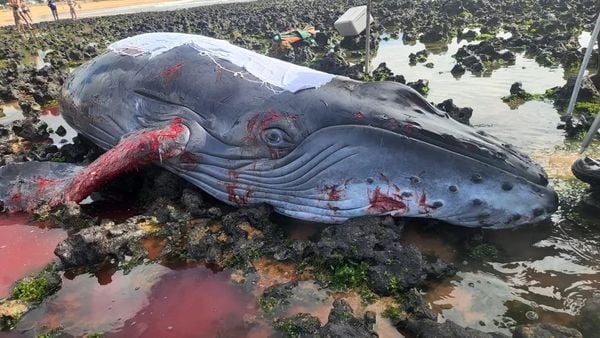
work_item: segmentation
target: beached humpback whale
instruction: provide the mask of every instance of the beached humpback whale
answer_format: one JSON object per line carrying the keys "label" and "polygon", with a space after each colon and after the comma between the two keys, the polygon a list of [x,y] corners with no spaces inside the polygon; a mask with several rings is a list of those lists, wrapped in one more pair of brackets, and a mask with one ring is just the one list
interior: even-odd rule
{"label": "beached humpback whale", "polygon": [[8,210],[32,209],[41,199],[53,204],[69,201],[79,202],[104,183],[123,172],[148,164],[156,164],[180,176],[221,201],[238,206],[267,202],[279,213],[298,219],[336,223],[364,215],[385,215],[432,218],[463,226],[503,228],[541,221],[557,209],[557,199],[542,168],[523,154],[498,139],[459,123],[431,105],[411,88],[395,82],[361,82],[294,65],[240,48],[223,41],[201,36],[172,33],[151,33],[132,37],[112,44],[105,53],[76,69],[64,87],[60,110],[68,124],[107,151],[86,168],[64,163],[29,163],[9,165],[0,169],[0,198]]}

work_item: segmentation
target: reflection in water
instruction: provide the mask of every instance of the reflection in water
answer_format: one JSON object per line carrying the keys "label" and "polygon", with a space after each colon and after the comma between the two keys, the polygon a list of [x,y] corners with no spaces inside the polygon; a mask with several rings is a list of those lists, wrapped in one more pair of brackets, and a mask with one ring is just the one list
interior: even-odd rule
{"label": "reflection in water", "polygon": [[[54,131],[49,135],[55,145],[60,146],[70,141],[78,134],[73,128],[68,125],[61,115],[57,104],[54,106],[46,107],[41,110],[39,118],[48,125],[49,130]],[[0,105],[4,112],[5,116],[0,118],[0,125],[6,125],[17,120],[25,119],[22,111],[16,102]],[[66,134],[63,136],[59,136],[54,132],[61,126],[66,129]]]}
{"label": "reflection in water", "polygon": [[53,251],[57,244],[66,237],[66,233],[60,229],[46,229],[27,224],[30,218],[30,215],[0,215],[0,298],[4,298],[8,296],[10,287],[19,279],[40,271],[54,259]]}
{"label": "reflection in water", "polygon": [[459,107],[470,106],[474,111],[471,123],[476,127],[526,150],[551,148],[563,142],[563,131],[555,129],[560,121],[556,110],[551,103],[535,101],[526,103],[513,111],[500,99],[509,94],[510,86],[516,81],[522,82],[525,90],[532,93],[543,93],[549,88],[564,85],[563,69],[559,67],[550,69],[539,66],[533,59],[526,58],[522,53],[518,53],[515,65],[495,69],[489,76],[476,76],[468,72],[458,79],[449,72],[457,62],[452,56],[464,45],[478,43],[478,41],[468,42],[464,40],[459,41],[455,38],[448,44],[448,50],[429,55],[428,62],[434,63],[434,68],[428,68],[423,64],[409,67],[409,54],[428,48],[437,49],[418,42],[413,45],[405,45],[401,38],[381,43],[373,63],[374,67],[384,61],[394,73],[404,75],[407,81],[415,81],[420,78],[429,80],[430,90],[427,96],[428,101],[438,103],[451,97]]}
{"label": "reflection in water", "polygon": [[[244,324],[244,315],[255,313],[256,307],[253,300],[230,282],[228,273],[214,273],[206,268],[200,267],[181,270],[173,270],[157,264],[137,266],[127,276],[118,271],[107,279],[101,276],[80,275],[70,280],[63,277],[63,287],[54,297],[24,317],[16,330],[26,334],[39,333],[40,328],[49,328],[62,327],[65,333],[78,336],[96,332],[108,337],[191,337],[244,336],[250,331]],[[108,279],[110,283],[99,283]]]}
{"label": "reflection in water", "polygon": [[[528,311],[534,311],[542,322],[552,322],[570,326],[575,326],[575,316],[584,303],[585,299],[591,297],[595,290],[600,290],[600,235],[597,230],[600,220],[596,214],[586,214],[581,210],[569,210],[569,212],[559,211],[553,223],[513,230],[484,232],[484,239],[494,245],[502,253],[497,260],[483,265],[469,264],[450,281],[433,286],[428,296],[436,309],[441,311],[444,318],[451,319],[462,325],[477,326],[485,324],[479,328],[487,332],[502,329],[507,333],[509,326],[531,322],[526,315]],[[572,219],[575,214],[578,220]]]}

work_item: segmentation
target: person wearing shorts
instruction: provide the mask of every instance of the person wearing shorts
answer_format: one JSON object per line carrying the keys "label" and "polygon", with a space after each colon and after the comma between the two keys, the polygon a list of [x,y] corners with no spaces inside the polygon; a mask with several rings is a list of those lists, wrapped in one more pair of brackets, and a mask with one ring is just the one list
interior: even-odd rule
{"label": "person wearing shorts", "polygon": [[57,8],[55,0],[48,0],[47,3],[48,6],[51,10],[53,17],[55,21],[58,21],[59,19]]}

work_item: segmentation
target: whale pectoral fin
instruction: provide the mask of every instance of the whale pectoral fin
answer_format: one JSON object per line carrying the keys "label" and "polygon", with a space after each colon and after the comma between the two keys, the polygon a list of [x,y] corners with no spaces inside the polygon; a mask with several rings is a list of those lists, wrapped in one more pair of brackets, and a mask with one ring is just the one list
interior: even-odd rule
{"label": "whale pectoral fin", "polygon": [[145,130],[141,132],[130,134],[84,169],[77,174],[66,187],[64,193],[58,198],[51,201],[51,205],[69,201],[80,202],[104,184],[118,176],[157,161],[161,162],[177,156],[182,153],[189,138],[189,131],[179,118],[175,118],[165,127]]}
{"label": "whale pectoral fin", "polygon": [[[101,156],[95,161],[85,168],[70,164],[46,162],[32,162],[2,167],[0,173],[0,200],[8,211],[31,211],[38,203],[46,202],[51,206],[70,201],[80,202],[103,185],[119,175],[136,169],[157,161],[161,162],[180,155],[183,151],[189,138],[189,129],[176,117],[169,125],[163,128],[148,129],[142,132],[131,134]],[[45,180],[52,180],[53,184],[48,186],[47,190],[37,190],[39,177]],[[51,177],[41,176],[42,173]]]}
{"label": "whale pectoral fin", "polygon": [[84,167],[73,164],[54,162],[25,162],[21,163],[12,163],[0,168],[0,210],[6,210],[10,212],[26,211],[30,212],[38,205],[48,201],[63,192],[66,186],[70,181]]}

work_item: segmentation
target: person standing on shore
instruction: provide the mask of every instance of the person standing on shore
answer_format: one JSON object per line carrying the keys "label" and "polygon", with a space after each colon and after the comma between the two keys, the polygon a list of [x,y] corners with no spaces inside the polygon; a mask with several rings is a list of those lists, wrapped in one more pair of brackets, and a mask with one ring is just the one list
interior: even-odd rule
{"label": "person standing on shore", "polygon": [[23,22],[27,24],[28,28],[32,29],[29,23],[25,17],[21,8],[21,1],[19,0],[9,0],[8,4],[12,9],[16,28],[19,33],[23,33],[24,31],[23,26]]}
{"label": "person standing on shore", "polygon": [[33,23],[33,21],[30,12],[31,14],[31,12],[27,4],[26,0],[21,0],[21,5],[20,7],[22,11],[23,15],[23,16],[27,16],[29,23]]}
{"label": "person standing on shore", "polygon": [[77,2],[74,0],[67,0],[67,5],[69,6],[71,17],[71,19],[77,19],[77,16],[75,6],[77,6]]}
{"label": "person standing on shore", "polygon": [[56,1],[54,0],[48,0],[47,3],[48,6],[51,10],[54,20],[57,21],[59,20],[58,12],[57,10]]}

